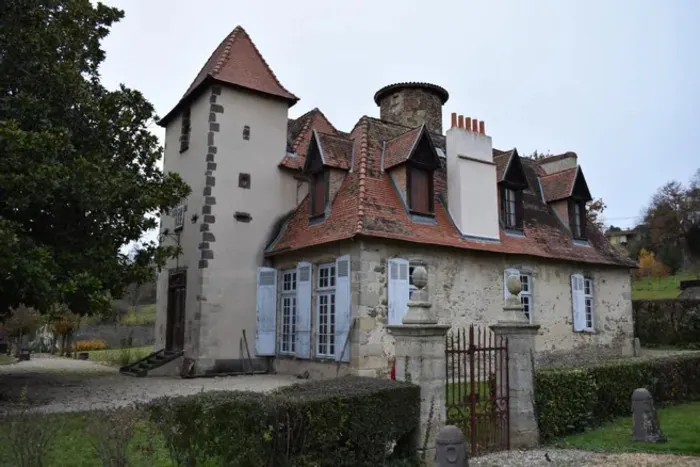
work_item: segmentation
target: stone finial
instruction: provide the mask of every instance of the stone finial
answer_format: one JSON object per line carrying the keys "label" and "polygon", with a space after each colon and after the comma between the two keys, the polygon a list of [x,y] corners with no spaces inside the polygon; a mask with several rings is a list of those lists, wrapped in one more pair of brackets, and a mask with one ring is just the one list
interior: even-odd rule
{"label": "stone finial", "polygon": [[465,436],[457,426],[447,425],[440,429],[435,439],[436,448],[435,457],[435,463],[436,467],[456,466],[460,467],[468,465],[468,458],[466,448]]}
{"label": "stone finial", "polygon": [[633,433],[632,440],[636,441],[652,443],[663,443],[668,440],[661,431],[658,420],[658,415],[653,403],[653,399],[649,391],[644,388],[639,388],[634,391],[632,397],[633,427]]}
{"label": "stone finial", "polygon": [[427,291],[425,290],[428,280],[427,270],[422,266],[416,266],[411,276],[413,284],[416,288],[411,294],[407,312],[402,321],[405,324],[432,324],[437,323],[430,310],[432,305],[429,300]]}
{"label": "stone finial", "polygon": [[524,313],[522,304],[518,295],[522,288],[521,280],[519,275],[514,274],[508,276],[506,279],[506,287],[509,293],[509,294],[505,301],[504,309],[505,319],[502,321],[515,322],[527,322],[527,318]]}

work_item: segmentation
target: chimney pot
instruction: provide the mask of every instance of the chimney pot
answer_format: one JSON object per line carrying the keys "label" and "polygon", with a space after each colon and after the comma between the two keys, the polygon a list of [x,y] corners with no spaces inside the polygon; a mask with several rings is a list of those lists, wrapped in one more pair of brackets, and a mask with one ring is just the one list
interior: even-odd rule
{"label": "chimney pot", "polygon": [[485,123],[484,121],[480,121],[479,124],[479,131],[481,134],[485,134]]}
{"label": "chimney pot", "polygon": [[458,120],[458,127],[460,128],[464,128],[464,119],[463,115],[459,115]]}
{"label": "chimney pot", "polygon": [[473,118],[472,121],[472,131],[476,133],[477,131],[478,133],[478,120],[475,118]]}
{"label": "chimney pot", "polygon": [[471,119],[470,117],[466,117],[466,129],[467,131],[471,131]]}
{"label": "chimney pot", "polygon": [[451,115],[451,128],[455,128],[457,125],[457,114],[454,112],[452,112]]}

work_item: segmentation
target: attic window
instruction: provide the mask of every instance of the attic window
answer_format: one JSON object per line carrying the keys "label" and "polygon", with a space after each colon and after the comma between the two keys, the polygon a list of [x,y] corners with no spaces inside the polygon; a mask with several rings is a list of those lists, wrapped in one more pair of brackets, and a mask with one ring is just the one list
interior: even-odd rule
{"label": "attic window", "polygon": [[407,187],[410,211],[417,214],[425,214],[432,215],[434,211],[433,200],[433,174],[432,170],[414,166],[410,164],[407,167]]}
{"label": "attic window", "polygon": [[578,240],[586,240],[586,220],[585,201],[571,199],[569,203],[569,218],[570,228],[574,238]]}
{"label": "attic window", "polygon": [[311,218],[324,216],[328,197],[328,186],[327,171],[320,171],[311,175],[311,214],[310,212]]}
{"label": "attic window", "polygon": [[246,124],[243,128],[242,135],[243,139],[246,140],[250,140],[250,127],[247,125]]}
{"label": "attic window", "polygon": [[180,153],[184,152],[189,148],[190,130],[191,130],[190,117],[191,109],[188,107],[183,111],[182,116],[181,126],[180,145]]}
{"label": "attic window", "polygon": [[522,189],[515,189],[505,186],[501,186],[501,208],[500,213],[501,221],[505,228],[521,230],[523,227],[523,208]]}

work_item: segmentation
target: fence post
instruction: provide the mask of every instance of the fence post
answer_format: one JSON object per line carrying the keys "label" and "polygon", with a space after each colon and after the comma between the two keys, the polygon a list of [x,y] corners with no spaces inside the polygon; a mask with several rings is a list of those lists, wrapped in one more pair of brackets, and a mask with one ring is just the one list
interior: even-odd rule
{"label": "fence post", "polygon": [[450,325],[440,325],[431,310],[431,305],[425,287],[427,283],[427,271],[421,266],[415,268],[412,276],[413,282],[417,289],[411,294],[407,312],[401,325],[386,326],[395,339],[396,375],[397,380],[408,381],[421,387],[420,429],[414,437],[415,448],[429,467],[435,465],[435,437],[445,421],[445,337]]}
{"label": "fence post", "polygon": [[509,421],[509,439],[511,448],[523,448],[536,446],[539,441],[539,435],[535,409],[534,373],[535,338],[540,326],[530,324],[525,315],[520,300],[517,296],[521,289],[521,283],[518,275],[510,275],[506,281],[507,288],[510,294],[505,303],[503,319],[490,327],[496,335],[506,337],[508,344],[508,349]]}

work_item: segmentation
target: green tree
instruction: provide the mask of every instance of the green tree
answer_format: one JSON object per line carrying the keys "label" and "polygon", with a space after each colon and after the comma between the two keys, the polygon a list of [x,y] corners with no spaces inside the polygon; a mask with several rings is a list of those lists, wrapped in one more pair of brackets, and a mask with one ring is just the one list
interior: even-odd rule
{"label": "green tree", "polygon": [[154,268],[177,253],[174,247],[160,247],[153,243],[144,244],[133,260],[119,251],[122,246],[140,238],[143,232],[156,227],[158,216],[189,194],[189,187],[175,174],[165,174],[156,166],[163,153],[157,139],[148,129],[157,118],[153,107],[140,92],[124,87],[111,91],[102,86],[98,69],[105,56],[100,44],[112,25],[123,17],[123,11],[86,0],[13,0],[0,3],[0,272],[0,316],[21,303],[47,313],[52,304],[61,302],[80,315],[108,308],[110,296],[122,297],[125,285],[152,277]]}

